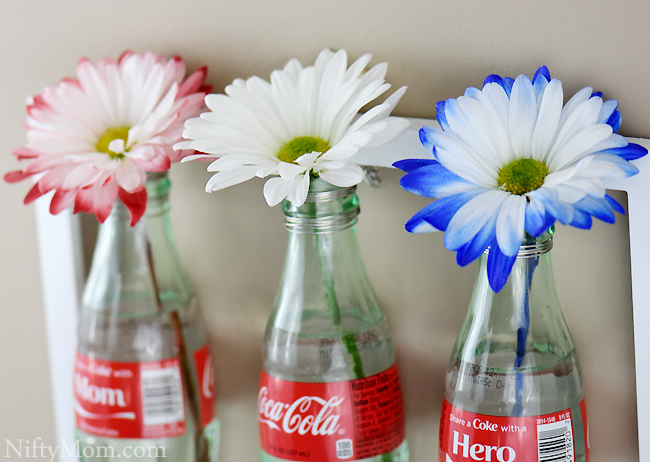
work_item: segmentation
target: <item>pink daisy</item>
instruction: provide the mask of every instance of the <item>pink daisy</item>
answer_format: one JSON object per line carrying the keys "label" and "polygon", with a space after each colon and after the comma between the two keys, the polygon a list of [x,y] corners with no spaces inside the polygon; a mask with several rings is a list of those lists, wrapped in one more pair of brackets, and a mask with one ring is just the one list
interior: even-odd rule
{"label": "pink daisy", "polygon": [[108,216],[117,197],[129,208],[132,226],[138,221],[146,209],[147,195],[144,186],[147,172],[167,171],[172,164],[194,151],[173,151],[173,144],[181,140],[185,120],[201,113],[205,94],[211,90],[203,85],[208,70],[203,66],[184,80],[186,65],[178,56],[168,60],[151,52],[137,54],[126,51],[118,60],[102,59],[96,66],[87,59],[81,59],[77,67],[77,79],[64,79],[55,87],[46,89],[27,105],[27,145],[14,151],[19,160],[28,159],[29,163],[23,169],[5,174],[5,181],[13,183],[36,174],[43,174],[23,200],[26,204],[55,189],[50,206],[51,213],[56,214],[74,204],[74,212],[94,213],[101,224]]}

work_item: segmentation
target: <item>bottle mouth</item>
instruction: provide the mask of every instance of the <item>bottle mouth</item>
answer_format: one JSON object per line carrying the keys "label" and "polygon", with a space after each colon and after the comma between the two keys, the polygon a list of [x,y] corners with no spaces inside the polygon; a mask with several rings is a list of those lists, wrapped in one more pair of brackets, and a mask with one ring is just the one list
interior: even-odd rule
{"label": "bottle mouth", "polygon": [[[535,243],[531,244],[524,244],[520,246],[516,256],[517,259],[525,259],[534,258],[550,252],[553,247],[553,237],[551,233],[546,233],[539,237]],[[489,254],[489,246],[484,252],[485,254]]]}
{"label": "bottle mouth", "polygon": [[305,202],[322,202],[334,200],[341,199],[354,193],[356,189],[356,185],[351,187],[347,187],[321,191],[312,191],[308,192]]}
{"label": "bottle mouth", "polygon": [[307,234],[324,234],[349,228],[356,223],[359,212],[358,200],[355,195],[356,187],[334,187],[324,182],[312,182],[311,188],[302,207],[296,207],[289,203],[285,203],[285,227],[292,232]]}

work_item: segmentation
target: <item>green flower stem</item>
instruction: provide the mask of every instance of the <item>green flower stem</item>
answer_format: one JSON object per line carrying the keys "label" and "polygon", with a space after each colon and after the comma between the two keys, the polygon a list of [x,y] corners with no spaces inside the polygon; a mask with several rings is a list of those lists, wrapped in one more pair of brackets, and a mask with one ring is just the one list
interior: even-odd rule
{"label": "green flower stem", "polygon": [[363,366],[360,354],[355,339],[355,333],[350,333],[346,334],[341,325],[340,309],[336,295],[331,260],[325,240],[330,236],[317,234],[315,237],[325,289],[325,295],[327,306],[331,314],[333,323],[336,329],[341,333],[343,342],[347,351],[351,357],[353,362],[353,373],[357,379],[364,378]]}
{"label": "green flower stem", "polygon": [[354,373],[357,378],[361,378],[365,377],[363,370],[363,366],[357,345],[355,339],[355,334],[348,334],[343,337],[343,341],[345,345],[347,350],[351,356],[353,360],[353,369]]}

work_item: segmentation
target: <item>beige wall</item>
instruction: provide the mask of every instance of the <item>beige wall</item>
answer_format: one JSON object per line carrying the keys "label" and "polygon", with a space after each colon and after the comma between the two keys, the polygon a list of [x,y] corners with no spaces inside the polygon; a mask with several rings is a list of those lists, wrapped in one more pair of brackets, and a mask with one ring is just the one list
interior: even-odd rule
{"label": "beige wall", "polygon": [[[323,47],[345,48],[353,58],[372,51],[376,62],[389,62],[388,82],[411,87],[395,112],[405,116],[433,118],[436,100],[457,96],[469,85],[479,86],[487,73],[530,74],[541,64],[547,64],[553,76],[563,80],[567,95],[588,84],[621,101],[624,134],[649,138],[650,95],[645,86],[650,67],[647,56],[649,4],[639,1],[406,0],[383,0],[177,1],[154,0],[97,2],[59,1],[4,2],[0,20],[0,47],[3,69],[0,75],[0,119],[3,128],[0,140],[0,172],[16,168],[9,151],[23,144],[24,97],[73,74],[78,57],[116,56],[126,48],[182,55],[192,68],[209,64],[209,80],[219,92],[236,77],[265,76],[294,56],[309,64]],[[278,281],[285,248],[281,211],[264,205],[261,180],[207,196],[202,190],[208,175],[200,163],[174,167],[173,220],[179,247],[201,299],[218,367],[219,411],[224,428],[222,457],[225,462],[253,461],[256,457],[257,435],[255,405],[262,333]],[[402,224],[426,202],[397,188],[398,172],[384,170],[384,184],[375,191],[363,185],[358,189],[363,209],[358,229],[370,277],[391,320],[405,386],[409,437],[415,462],[436,460],[436,436],[443,381],[448,356],[468,303],[475,269],[456,267],[453,253],[444,250],[441,235],[408,235]],[[559,227],[554,255],[558,291],[581,355],[590,409],[593,461],[638,461],[627,223],[623,217],[613,226],[597,223],[590,232]],[[55,444],[33,207],[23,207],[20,201],[30,185],[8,186],[0,183],[0,233],[0,457],[6,454],[6,439],[43,437],[47,444]]]}

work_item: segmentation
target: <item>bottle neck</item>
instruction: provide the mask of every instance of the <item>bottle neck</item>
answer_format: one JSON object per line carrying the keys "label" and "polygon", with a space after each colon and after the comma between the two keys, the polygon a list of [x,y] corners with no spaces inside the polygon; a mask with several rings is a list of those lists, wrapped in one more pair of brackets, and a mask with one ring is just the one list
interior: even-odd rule
{"label": "bottle neck", "polygon": [[114,203],[112,211],[106,221],[100,226],[91,269],[84,293],[83,305],[95,309],[107,309],[142,313],[159,310],[156,289],[165,310],[179,309],[187,304],[194,296],[186,274],[180,262],[171,228],[169,213],[169,195],[170,183],[166,173],[148,174],[146,185],[148,197],[146,212],[141,220],[131,228],[128,209],[118,200]]}
{"label": "bottle neck", "polygon": [[500,292],[496,293],[490,287],[487,274],[488,255],[480,256],[478,271],[469,311],[456,344],[456,357],[473,364],[489,351],[493,354],[513,357],[499,366],[505,368],[509,367],[539,366],[573,354],[574,344],[563,316],[555,286],[551,262],[552,229],[538,238],[527,236],[521,247],[507,282]]}
{"label": "bottle neck", "polygon": [[[169,210],[170,212],[169,195],[171,184],[167,172],[158,172],[156,173],[147,173],[147,179],[145,186],[147,193],[147,207],[145,213],[145,218],[150,222],[160,217],[164,223],[169,221]],[[150,224],[146,226],[152,226]]]}
{"label": "bottle neck", "polygon": [[497,294],[492,290],[489,284],[487,272],[489,257],[489,247],[479,259],[479,265],[475,289],[474,298],[493,302],[492,311],[498,310],[497,316],[506,316],[510,313],[517,313],[522,304],[528,303],[531,309],[536,309],[544,304],[536,303],[538,299],[547,301],[553,310],[560,310],[553,275],[551,260],[551,250],[553,246],[553,238],[554,228],[537,237],[532,236],[526,233],[507,281],[503,288]]}
{"label": "bottle neck", "polygon": [[[338,334],[360,329],[360,324],[375,323],[384,319],[367,276],[354,228],[359,212],[359,204],[354,187],[339,188],[319,179],[313,179],[304,205],[297,207],[286,200],[283,205],[288,233],[288,244],[281,285],[276,299],[273,326],[292,332],[304,332],[312,328],[324,333]],[[312,313],[311,319],[317,320],[318,326],[308,326],[304,323],[306,310]]]}

